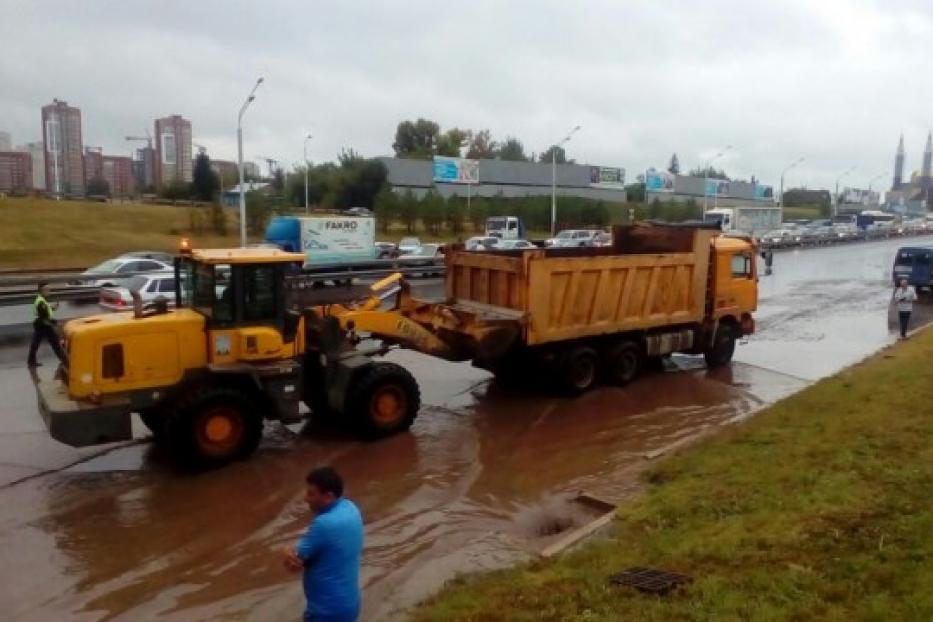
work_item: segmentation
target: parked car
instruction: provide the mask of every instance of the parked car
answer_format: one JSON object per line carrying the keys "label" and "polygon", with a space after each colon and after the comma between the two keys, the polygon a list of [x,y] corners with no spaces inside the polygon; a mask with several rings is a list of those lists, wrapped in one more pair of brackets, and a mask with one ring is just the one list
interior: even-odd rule
{"label": "parked car", "polygon": [[175,300],[175,282],[173,273],[152,273],[154,274],[139,275],[129,278],[123,286],[101,288],[99,303],[102,307],[112,310],[127,310],[133,308],[133,301],[131,292],[136,289],[139,293],[143,304],[151,303],[160,297],[165,298],[169,306],[174,306]]}
{"label": "parked car", "polygon": [[134,256],[121,256],[103,262],[83,272],[80,280],[71,282],[75,285],[84,285],[96,287],[111,287],[121,284],[135,273],[146,272],[174,272],[172,264],[152,259],[139,258]]}
{"label": "parked car", "polygon": [[613,239],[611,234],[607,232],[600,232],[593,238],[593,245],[599,247],[608,247],[612,246]]}
{"label": "parked car", "polygon": [[495,247],[496,250],[509,250],[532,249],[538,248],[534,244],[527,240],[521,239],[515,239],[511,240],[501,240]]}
{"label": "parked car", "polygon": [[[444,245],[435,243],[428,243],[420,246],[415,252],[401,255],[399,259],[408,261],[416,266],[424,265],[434,266],[443,256],[446,251]],[[439,275],[441,272],[432,271],[422,273],[422,276]]]}
{"label": "parked car", "polygon": [[556,237],[546,240],[546,246],[556,248],[581,247],[592,246],[594,238],[600,231],[595,230],[564,230],[558,233]]}
{"label": "parked car", "polygon": [[150,259],[162,262],[172,266],[175,257],[170,253],[159,251],[152,251],[144,250],[142,251],[134,251],[125,253],[119,256],[119,258],[127,258]]}
{"label": "parked car", "polygon": [[470,251],[492,250],[500,247],[500,243],[504,241],[498,237],[490,236],[477,236],[467,239],[464,245],[465,250]]}
{"label": "parked car", "polygon": [[375,251],[377,259],[392,259],[397,258],[400,254],[399,248],[394,243],[377,241],[375,244]]}
{"label": "parked car", "polygon": [[414,253],[418,248],[422,246],[420,239],[416,237],[405,237],[400,240],[397,247],[401,255]]}

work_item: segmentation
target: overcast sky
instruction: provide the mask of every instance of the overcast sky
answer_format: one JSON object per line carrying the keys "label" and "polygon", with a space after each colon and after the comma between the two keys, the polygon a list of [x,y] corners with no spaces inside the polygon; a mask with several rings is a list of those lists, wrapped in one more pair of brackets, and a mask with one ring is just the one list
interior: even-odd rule
{"label": "overcast sky", "polygon": [[40,107],[57,96],[82,109],[84,144],[103,147],[106,153],[129,154],[124,135],[144,133],[156,117],[180,112],[193,123],[194,142],[205,145],[213,157],[234,160],[237,110],[258,76],[266,78],[245,118],[245,157],[271,156],[289,164],[301,161],[303,134],[313,132],[308,155],[313,161],[332,160],[342,148],[354,148],[366,156],[389,155],[397,122],[424,116],[447,128],[490,129],[494,137],[518,136],[529,152],[541,152],[579,123],[582,127],[566,149],[579,162],[627,168],[629,181],[647,166],[664,167],[673,151],[687,170],[731,144],[734,148],[718,161],[731,175],[778,185],[781,168],[801,156],[807,160],[787,176],[787,184],[830,187],[845,168],[858,167],[845,182],[863,187],[878,174],[874,187],[889,187],[897,136],[905,134],[908,170],[919,167],[924,141],[933,120],[933,3],[928,0],[775,0],[771,2],[594,1],[340,2],[40,1],[0,0],[0,129],[12,132],[14,143],[40,140]]}

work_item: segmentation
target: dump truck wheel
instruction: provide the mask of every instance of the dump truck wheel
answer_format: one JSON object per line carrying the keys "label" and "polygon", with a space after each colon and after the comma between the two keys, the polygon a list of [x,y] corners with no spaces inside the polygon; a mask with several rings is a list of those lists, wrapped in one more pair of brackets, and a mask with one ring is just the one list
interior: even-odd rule
{"label": "dump truck wheel", "polygon": [[623,386],[634,380],[641,370],[644,361],[644,357],[641,348],[635,343],[631,341],[624,341],[611,348],[606,355],[605,377],[608,382],[619,386]]}
{"label": "dump truck wheel", "polygon": [[347,408],[349,416],[366,438],[374,439],[384,437],[407,430],[411,427],[420,408],[420,392],[416,381],[406,369],[392,363],[380,362],[369,364],[358,373],[348,388]]}
{"label": "dump truck wheel", "polygon": [[735,350],[736,340],[736,329],[730,324],[720,324],[716,333],[712,347],[704,352],[704,357],[708,367],[713,368],[728,365],[731,361]]}
{"label": "dump truck wheel", "polygon": [[258,445],[262,435],[263,421],[250,394],[234,387],[206,385],[195,389],[179,401],[166,420],[166,438],[171,452],[182,466],[195,469],[216,467],[238,459],[246,458],[253,453]]}
{"label": "dump truck wheel", "polygon": [[558,368],[558,379],[565,392],[571,395],[578,395],[584,393],[595,385],[598,375],[599,358],[595,350],[588,346],[578,346],[570,349],[563,356]]}

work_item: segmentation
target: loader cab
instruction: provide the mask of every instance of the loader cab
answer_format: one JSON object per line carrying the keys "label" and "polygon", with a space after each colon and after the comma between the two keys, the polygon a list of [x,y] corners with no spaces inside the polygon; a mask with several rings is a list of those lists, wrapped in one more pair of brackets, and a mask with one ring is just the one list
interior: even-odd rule
{"label": "loader cab", "polygon": [[297,355],[299,317],[286,309],[284,287],[285,277],[300,268],[305,255],[264,248],[243,249],[195,250],[180,256],[176,261],[176,303],[178,308],[190,308],[204,317],[208,340],[208,358],[210,363],[219,365],[247,362],[278,360]]}

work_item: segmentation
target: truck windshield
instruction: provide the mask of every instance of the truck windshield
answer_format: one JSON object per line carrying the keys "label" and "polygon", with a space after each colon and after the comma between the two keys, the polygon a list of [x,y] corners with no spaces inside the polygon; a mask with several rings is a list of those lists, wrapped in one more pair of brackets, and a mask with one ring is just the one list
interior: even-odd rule
{"label": "truck windshield", "polygon": [[506,224],[506,219],[502,218],[488,218],[486,227],[488,231],[492,231],[501,230],[505,228]]}

